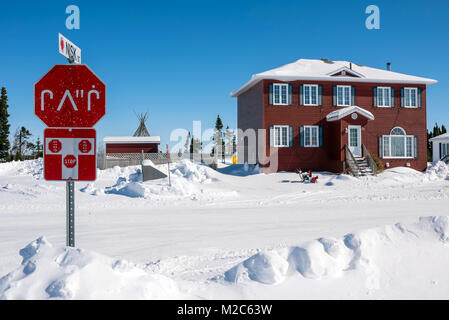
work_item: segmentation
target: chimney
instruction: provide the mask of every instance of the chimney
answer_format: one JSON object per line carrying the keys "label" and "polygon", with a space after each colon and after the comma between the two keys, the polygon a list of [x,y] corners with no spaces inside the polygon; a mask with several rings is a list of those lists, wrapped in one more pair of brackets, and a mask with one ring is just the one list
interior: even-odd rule
{"label": "chimney", "polygon": [[352,71],[352,63],[350,63],[350,68]]}
{"label": "chimney", "polygon": [[386,67],[387,65],[387,70],[390,71],[391,71],[391,62],[387,62]]}

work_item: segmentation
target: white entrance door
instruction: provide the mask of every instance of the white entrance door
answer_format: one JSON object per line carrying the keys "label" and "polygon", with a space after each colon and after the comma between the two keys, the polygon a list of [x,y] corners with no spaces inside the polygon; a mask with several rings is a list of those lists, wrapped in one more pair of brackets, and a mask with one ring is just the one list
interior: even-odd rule
{"label": "white entrance door", "polygon": [[348,143],[350,151],[352,152],[355,157],[361,157],[362,155],[362,151],[361,126],[348,126]]}

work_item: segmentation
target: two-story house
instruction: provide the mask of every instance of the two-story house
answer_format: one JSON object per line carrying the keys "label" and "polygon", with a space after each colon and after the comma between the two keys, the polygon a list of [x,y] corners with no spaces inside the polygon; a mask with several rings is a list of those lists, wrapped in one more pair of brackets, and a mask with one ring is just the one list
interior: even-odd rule
{"label": "two-story house", "polygon": [[360,65],[345,61],[338,61],[301,59],[293,63],[255,75],[246,84],[230,95],[238,98],[238,128],[244,132],[250,129],[265,132],[262,136],[267,142],[260,145],[261,136],[255,141],[242,134],[238,137],[239,155],[239,163],[248,162],[248,150],[258,153],[256,161],[266,166],[266,159],[261,159],[260,146],[264,146],[265,151],[264,156],[277,151],[277,171],[293,171],[297,168],[341,172],[347,168],[349,159],[361,161],[368,155],[376,155],[387,168],[402,166],[407,166],[421,171],[427,168],[426,86],[438,82],[430,79],[392,72],[388,63],[385,70]]}

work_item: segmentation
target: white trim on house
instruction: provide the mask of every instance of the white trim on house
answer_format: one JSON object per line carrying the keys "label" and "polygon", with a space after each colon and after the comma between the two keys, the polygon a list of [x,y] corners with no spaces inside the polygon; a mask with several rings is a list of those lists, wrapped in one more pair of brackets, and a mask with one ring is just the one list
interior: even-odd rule
{"label": "white trim on house", "polygon": [[[288,125],[273,125],[273,136],[274,134],[273,141],[273,146],[276,147],[290,147],[290,141],[289,132],[290,130]],[[284,133],[285,135],[285,144],[283,143],[284,137]],[[279,129],[279,135],[278,137],[278,133],[276,129]],[[285,133],[283,130],[285,127]],[[278,142],[279,139],[279,144]]]}
{"label": "white trim on house", "polygon": [[[303,87],[303,94],[304,106],[318,106],[319,104],[319,92],[318,84],[304,84]],[[306,87],[310,88],[309,89],[309,103],[306,103]],[[313,99],[312,91],[312,87],[315,88],[315,103],[312,103]]]}
{"label": "white trim on house", "polygon": [[158,136],[138,137],[127,136],[125,137],[106,137],[102,140],[106,143],[113,144],[129,143],[131,144],[146,143],[160,143],[160,137]]}
{"label": "white trim on house", "polygon": [[[404,108],[418,108],[418,88],[416,87],[404,87],[404,98],[403,96],[404,102]],[[415,92],[415,104],[413,107],[412,102],[412,96],[411,92],[413,91]],[[407,106],[407,91],[409,91],[410,93],[410,102]]]}
{"label": "white trim on house", "polygon": [[[349,85],[337,85],[336,90],[337,91],[336,94],[337,106],[342,106],[346,107],[347,106],[351,106],[352,94],[352,87]],[[342,103],[339,103],[340,98],[339,100],[340,95],[339,94],[339,90],[341,87],[341,92],[342,96],[341,97]],[[344,89],[348,89],[348,100],[346,100],[346,90]]]}
{"label": "white trim on house", "polygon": [[[348,128],[348,146],[350,150],[355,157],[362,157],[362,129],[361,125],[349,125]],[[357,144],[356,146],[352,146],[351,141],[351,129],[356,129],[357,131]]]}
{"label": "white trim on house", "polygon": [[[308,126],[303,126],[304,130],[304,147],[308,147],[312,148],[319,147],[320,143],[320,131],[319,126],[313,125],[315,126],[306,125]],[[316,136],[316,144],[312,143],[313,141],[313,134],[315,130]],[[309,143],[307,143],[307,131],[309,131]]]}
{"label": "white trim on house", "polygon": [[326,118],[328,122],[336,121],[341,119],[355,112],[369,119],[370,120],[375,120],[374,115],[370,112],[357,106],[350,106],[348,107],[339,109],[332,112],[327,115]]}
{"label": "white trim on house", "polygon": [[[288,105],[289,99],[289,86],[288,84],[280,83],[273,83],[273,105]],[[282,88],[285,88],[286,96],[285,103],[282,102]],[[276,87],[280,88],[279,89],[279,102],[276,103],[276,97],[275,93],[276,91]]]}
{"label": "white trim on house", "polygon": [[350,73],[356,76],[361,78],[365,78],[366,77],[362,74],[357,72],[352,69],[345,66],[341,68],[333,71],[327,74],[327,75],[335,77],[335,75],[339,73],[344,71],[348,73]]}
{"label": "white trim on house", "polygon": [[[392,106],[391,87],[387,87],[379,86],[377,88],[377,107],[386,108],[391,108]],[[382,98],[380,101],[379,96],[380,98],[379,92],[381,91],[382,93]],[[389,103],[388,105],[385,103],[386,101],[385,97],[388,97],[388,101]],[[385,91],[388,91],[388,95],[385,95]]]}
{"label": "white trim on house", "polygon": [[[384,148],[383,153],[383,159],[412,159],[415,157],[414,150],[414,142],[415,136],[407,135],[405,130],[403,128],[399,127],[395,127],[391,130],[390,135],[384,135],[382,136],[383,148]],[[404,156],[392,156],[392,138],[401,138],[401,136],[404,140],[404,144],[403,146]],[[393,130],[395,130],[396,129],[401,129],[404,134],[402,135],[392,134]],[[386,141],[388,141],[388,149],[386,149]],[[388,156],[385,156],[386,152],[384,151],[388,151]],[[408,143],[410,140],[410,149]]]}

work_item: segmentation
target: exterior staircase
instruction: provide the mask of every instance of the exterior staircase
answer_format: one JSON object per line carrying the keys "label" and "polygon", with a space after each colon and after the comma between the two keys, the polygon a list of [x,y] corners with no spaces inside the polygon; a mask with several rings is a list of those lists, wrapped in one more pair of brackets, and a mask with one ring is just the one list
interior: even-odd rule
{"label": "exterior staircase", "polygon": [[367,159],[364,157],[355,157],[355,160],[358,166],[358,176],[374,175],[373,171],[369,164]]}
{"label": "exterior staircase", "polygon": [[377,171],[378,169],[371,155],[364,145],[363,146],[364,157],[355,157],[349,149],[347,145],[345,145],[346,160],[345,163],[347,164],[352,175],[356,177],[362,176],[373,175],[377,175]]}

